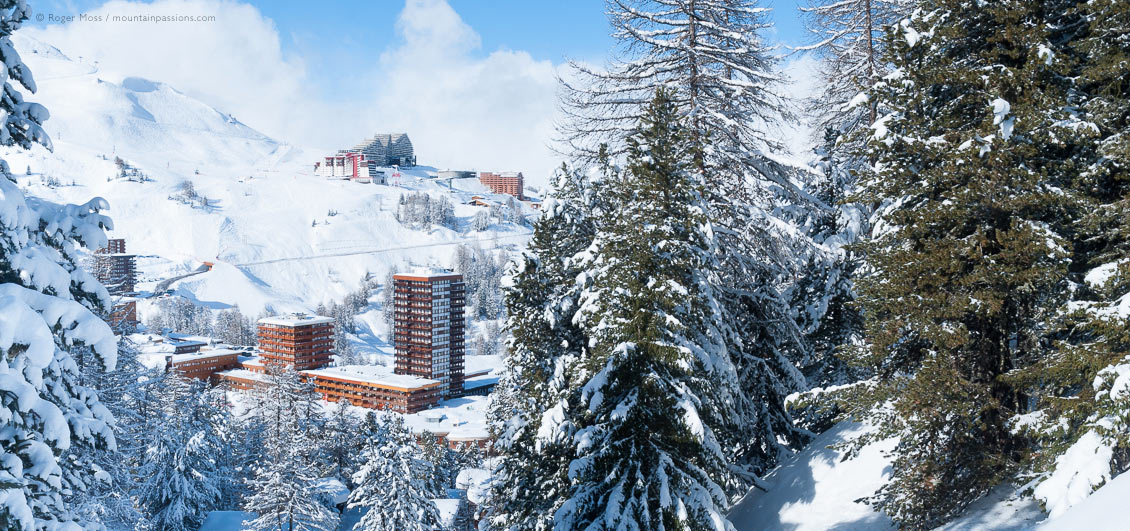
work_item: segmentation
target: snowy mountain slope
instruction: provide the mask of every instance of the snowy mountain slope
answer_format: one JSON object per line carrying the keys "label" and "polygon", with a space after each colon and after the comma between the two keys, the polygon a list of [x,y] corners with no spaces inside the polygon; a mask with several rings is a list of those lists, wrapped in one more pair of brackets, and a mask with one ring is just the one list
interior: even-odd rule
{"label": "snowy mountain slope", "polygon": [[[884,531],[896,529],[890,519],[858,500],[871,495],[886,482],[890,475],[890,459],[884,454],[893,448],[896,441],[890,438],[867,446],[851,459],[844,459],[843,453],[830,447],[867,433],[868,427],[858,424],[844,422],[821,434],[805,449],[785,461],[761,482],[766,491],[752,489],[729,514],[738,531],[801,531],[805,530]],[[1031,497],[1017,493],[1016,489],[1003,484],[986,497],[973,504],[958,518],[941,527],[936,531],[1012,530],[1045,529],[1081,529],[1058,523],[1094,518],[1086,507],[1088,503],[1102,505],[1102,501],[1086,501],[1059,518],[1046,521],[1047,516]],[[1112,490],[1127,489],[1115,485],[1117,480],[1111,482]],[[1090,529],[1109,529],[1099,526]]]}
{"label": "snowy mountain slope", "polygon": [[[54,143],[54,152],[8,150],[2,154],[21,183],[43,198],[77,203],[98,195],[108,199],[116,226],[109,236],[126,238],[129,252],[138,254],[141,289],[152,289],[158,280],[191,271],[205,261],[216,261],[213,271],[181,280],[172,286],[181,294],[217,309],[237,304],[251,316],[270,306],[274,311],[307,310],[353,291],[366,271],[381,276],[390,266],[427,265],[447,266],[456,243],[478,241],[484,247],[523,245],[529,228],[506,224],[481,232],[469,232],[470,218],[481,208],[462,204],[473,193],[483,192],[478,184],[456,183],[454,190],[429,178],[423,168],[403,172],[398,187],[325,180],[312,174],[312,163],[329,150],[309,150],[274,140],[163,83],[102,70],[39,41],[17,36],[14,43],[36,78],[39,91],[26,99],[46,105],[52,117],[44,124]],[[403,227],[393,218],[399,196],[414,190],[451,197],[459,222],[458,230],[443,228],[421,231]],[[196,192],[209,199],[207,208],[169,198],[180,193],[183,181],[191,181]],[[117,178],[116,156],[152,179],[146,183]],[[61,186],[47,186],[48,180],[57,180]]]}

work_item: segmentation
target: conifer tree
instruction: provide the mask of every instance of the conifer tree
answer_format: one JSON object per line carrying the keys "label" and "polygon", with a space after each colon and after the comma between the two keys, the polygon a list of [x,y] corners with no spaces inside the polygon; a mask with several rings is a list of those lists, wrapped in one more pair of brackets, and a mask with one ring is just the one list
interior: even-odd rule
{"label": "conifer tree", "polygon": [[870,157],[865,149],[867,135],[879,112],[878,101],[865,98],[864,92],[891,69],[883,54],[885,28],[909,15],[916,5],[916,0],[811,0],[807,6],[799,8],[814,42],[799,49],[815,52],[820,62],[819,74],[823,89],[819,95],[804,102],[817,141],[815,173],[807,190],[829,208],[803,210],[798,225],[807,229],[812,245],[801,254],[807,259],[800,279],[791,292],[791,304],[810,350],[799,363],[810,385],[819,386],[844,384],[859,380],[867,373],[851,366],[837,353],[863,335],[862,315],[854,303],[856,296],[853,279],[860,266],[860,256],[848,247],[868,235],[872,205],[848,199],[856,193],[860,177],[869,172]]}
{"label": "conifer tree", "polygon": [[[81,205],[59,205],[26,195],[17,185],[6,162],[0,161],[0,372],[5,373],[0,388],[0,417],[4,428],[0,437],[0,527],[16,529],[63,528],[82,522],[62,499],[63,489],[80,489],[92,484],[98,471],[88,466],[99,452],[112,451],[116,443],[111,428],[112,416],[100,402],[95,391],[84,384],[72,353],[89,347],[92,365],[102,372],[115,368],[117,344],[110,328],[98,316],[110,303],[106,290],[78,264],[77,247],[98,248],[107,244],[103,228],[111,228],[110,220],[98,212],[109,207],[100,197]],[[0,60],[4,73],[0,95],[0,145],[30,150],[35,143],[52,150],[52,145],[42,126],[49,114],[43,106],[24,100],[17,83],[34,94],[37,85],[9,38],[29,16],[28,6],[21,0],[0,1]],[[78,445],[88,459],[64,459],[63,452]]]}
{"label": "conifer tree", "polygon": [[881,426],[880,436],[898,435],[890,482],[870,501],[904,527],[929,529],[953,517],[1015,470],[1028,444],[1008,424],[1029,406],[1024,390],[1006,377],[1049,354],[1043,334],[1065,298],[1070,241],[1061,229],[1074,195],[1059,188],[1071,171],[1071,152],[1059,150],[1053,118],[1061,113],[1067,87],[1041,52],[1067,2],[1007,1],[984,6],[949,0],[922,1],[920,11],[889,33],[886,45],[895,69],[868,93],[884,112],[872,128],[876,173],[865,180],[865,200],[881,205],[876,233],[863,247],[871,274],[860,280],[868,343],[857,359],[876,374],[870,397],[857,407]]}
{"label": "conifer tree", "polygon": [[368,441],[360,459],[362,464],[353,479],[357,486],[350,495],[348,506],[352,508],[361,508],[366,511],[354,529],[358,531],[428,531],[439,528],[440,523],[438,510],[431,498],[425,475],[430,471],[430,467],[423,466],[425,458],[420,449],[413,441],[400,416],[390,415],[381,420],[382,427],[376,431],[376,437]]}
{"label": "conifer tree", "polygon": [[314,458],[319,455],[319,446],[313,435],[322,432],[320,407],[311,383],[302,381],[297,372],[288,367],[271,367],[264,385],[256,390],[255,411],[264,426],[264,450],[262,460],[254,466],[254,472],[249,481],[250,495],[246,497],[243,506],[245,510],[256,513],[258,517],[245,525],[256,531],[265,531],[270,529],[315,530],[334,530],[338,523],[338,515],[323,504],[316,483],[320,479]]}
{"label": "conifer tree", "polygon": [[719,307],[708,279],[716,266],[701,174],[693,170],[698,147],[681,123],[676,104],[665,90],[659,90],[630,141],[626,169],[614,192],[617,209],[602,219],[585,266],[594,279],[580,298],[581,317],[590,331],[592,349],[579,364],[584,369],[578,406],[562,413],[576,427],[572,437],[576,455],[569,467],[570,493],[555,516],[557,529],[733,529],[724,518],[729,503],[723,486],[736,482],[717,435],[732,429],[731,405],[737,392],[737,377],[722,336]]}
{"label": "conifer tree", "polygon": [[357,455],[360,451],[362,442],[360,428],[360,424],[350,410],[351,406],[349,400],[343,399],[337,401],[322,424],[323,433],[320,438],[320,457],[319,462],[325,475],[342,479],[348,486],[356,461]]}
{"label": "conifer tree", "polygon": [[569,482],[566,472],[572,456],[571,430],[562,415],[577,403],[578,392],[572,376],[588,342],[583,327],[574,320],[578,305],[579,286],[576,280],[582,271],[577,255],[591,245],[595,230],[591,208],[593,191],[589,179],[581,172],[563,165],[555,174],[554,190],[543,205],[543,215],[534,225],[534,233],[525,253],[517,263],[512,284],[506,288],[507,324],[510,335],[503,376],[491,399],[489,417],[501,457],[490,510],[492,524],[499,529],[552,529],[555,513],[565,499]]}
{"label": "conifer tree", "polygon": [[749,436],[726,438],[723,443],[742,471],[743,484],[735,487],[739,492],[751,483],[754,475],[771,467],[783,446],[799,446],[805,436],[795,429],[782,404],[784,396],[807,386],[793,364],[806,356],[807,347],[782,292],[803,264],[793,258],[808,244],[790,230],[796,210],[829,208],[797,185],[802,170],[780,163],[776,154],[783,149],[765,124],[785,122],[792,117],[778,91],[779,76],[774,72],[775,59],[759,35],[769,28],[765,10],[754,0],[610,0],[607,7],[618,49],[609,68],[601,69],[575,64],[577,81],[565,84],[564,102],[567,118],[559,130],[579,160],[598,163],[603,148],[605,156],[618,157],[626,152],[626,134],[634,129],[657,88],[675,88],[672,98],[693,145],[693,166],[708,184],[703,193],[719,244],[713,249],[719,266],[711,282],[717,291],[716,298],[728,318],[721,332],[738,373],[743,394],[736,398],[735,420]]}
{"label": "conifer tree", "polygon": [[185,379],[172,370],[162,379],[156,394],[156,409],[160,412],[155,429],[150,433],[137,474],[142,483],[138,486],[137,497],[153,524],[162,529],[177,530],[197,529],[209,510],[215,509],[221,495],[219,485],[223,471],[220,467],[219,457],[224,450],[213,428],[201,383]]}
{"label": "conifer tree", "polygon": [[[1118,368],[1130,346],[1130,317],[1116,308],[1127,300],[1130,286],[1130,233],[1125,220],[1130,218],[1130,154],[1127,136],[1130,131],[1130,98],[1127,94],[1124,65],[1130,57],[1130,41],[1126,37],[1130,24],[1130,10],[1121,2],[1083,2],[1061,10],[1056,33],[1040,51],[1040,57],[1070,85],[1060,111],[1052,115],[1058,127],[1054,145],[1061,152],[1071,155],[1069,172],[1056,183],[1071,194],[1074,204],[1062,224],[1071,241],[1070,298],[1047,333],[1047,342],[1054,347],[1048,355],[1010,379],[1024,389],[1036,410],[1021,431],[1032,439],[1034,449],[1026,463],[1031,473],[1053,472],[1036,488],[1036,497],[1049,502],[1048,510],[1054,514],[1067,508],[1064,502],[1052,505],[1047,497],[1062,489],[1060,478],[1076,476],[1074,482],[1096,488],[1106,479],[1127,469],[1126,459],[1118,457],[1130,451],[1124,424],[1117,420],[1126,410],[1104,375]],[[1078,470],[1060,465],[1058,458],[1077,444],[1087,445],[1094,434],[1101,435],[1101,444],[1110,449],[1109,472],[1102,477],[1087,477]]]}
{"label": "conifer tree", "polygon": [[154,428],[160,426],[160,413],[153,403],[157,395],[156,388],[161,379],[160,374],[139,363],[137,345],[127,337],[119,340],[116,369],[110,372],[103,372],[97,359],[88,347],[73,350],[83,383],[97,390],[101,402],[113,416],[116,451],[111,453],[79,442],[71,446],[61,457],[75,466],[94,471],[95,476],[90,484],[70,486],[70,491],[62,500],[86,521],[97,522],[112,528],[144,521],[147,517],[133,504],[138,480],[136,473],[145,456],[145,449]]}

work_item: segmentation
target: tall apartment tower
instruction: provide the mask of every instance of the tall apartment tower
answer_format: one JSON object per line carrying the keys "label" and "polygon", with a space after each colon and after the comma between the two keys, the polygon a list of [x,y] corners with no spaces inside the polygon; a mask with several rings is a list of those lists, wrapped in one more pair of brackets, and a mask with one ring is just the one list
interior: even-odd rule
{"label": "tall apartment tower", "polygon": [[94,275],[107,289],[111,295],[123,295],[135,292],[136,276],[135,256],[126,253],[125,239],[109,239],[107,246],[96,251],[94,257]]}
{"label": "tall apartment tower", "polygon": [[332,359],[334,320],[329,317],[291,314],[261,319],[258,322],[259,346],[264,363],[291,367],[297,370],[317,369],[329,365]]}
{"label": "tall apartment tower", "polygon": [[394,275],[394,290],[395,310],[394,333],[396,358],[394,373],[411,375],[440,381],[444,389],[443,397],[463,396],[464,376],[465,323],[464,316],[465,288],[462,275],[448,272],[418,272]]}

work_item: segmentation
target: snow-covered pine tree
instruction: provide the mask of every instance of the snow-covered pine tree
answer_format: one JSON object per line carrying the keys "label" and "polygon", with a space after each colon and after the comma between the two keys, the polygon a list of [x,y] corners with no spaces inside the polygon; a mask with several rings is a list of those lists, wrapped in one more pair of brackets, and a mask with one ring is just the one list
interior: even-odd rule
{"label": "snow-covered pine tree", "polygon": [[[1130,434],[1126,399],[1112,376],[1125,368],[1130,347],[1130,316],[1117,308],[1130,298],[1130,233],[1125,220],[1130,217],[1130,98],[1127,93],[1125,64],[1130,58],[1130,9],[1124,2],[1094,1],[1060,9],[1048,39],[1038,51],[1039,57],[1070,89],[1060,101],[1061,109],[1047,116],[1055,135],[1048,143],[1061,153],[1070,154],[1070,171],[1059,173],[1059,185],[1076,201],[1061,223],[1071,239],[1070,298],[1047,335],[1053,351],[1009,380],[1022,387],[1037,411],[1027,414],[1023,434],[1030,436],[1035,450],[1027,456],[1028,473],[1048,473],[1033,492],[1054,517],[1075,501],[1061,493],[1070,485],[1086,493],[1130,467]],[[1075,460],[1062,458],[1067,453],[1094,455],[1084,471]],[[1102,458],[1107,466],[1094,466]]]}
{"label": "snow-covered pine tree", "polygon": [[254,472],[249,482],[250,493],[244,500],[243,509],[257,514],[256,518],[245,524],[249,530],[262,531],[282,529],[315,531],[337,529],[338,515],[323,504],[316,485],[319,479],[318,468],[314,460],[319,454],[319,443],[313,435],[322,433],[320,408],[312,384],[302,381],[297,372],[288,367],[270,367],[263,386],[256,389],[254,411],[265,427],[263,459],[254,467]]}
{"label": "snow-covered pine tree", "polygon": [[[0,440],[0,527],[19,529],[62,527],[78,520],[61,496],[64,487],[80,488],[95,481],[89,460],[67,461],[59,456],[74,445],[83,445],[92,452],[112,450],[116,444],[111,430],[112,416],[99,401],[95,391],[82,384],[81,374],[70,352],[87,346],[100,370],[113,370],[118,346],[110,328],[96,315],[109,305],[108,293],[77,262],[76,244],[93,249],[106,245],[104,230],[111,221],[97,212],[108,207],[105,201],[97,198],[83,205],[58,205],[25,195],[18,187],[6,163],[0,160],[0,366],[5,375],[0,388],[0,413],[4,427]],[[19,0],[0,1],[0,60],[5,73],[0,100],[0,145],[28,150],[37,143],[51,150],[51,143],[41,125],[49,116],[44,106],[25,101],[13,81],[34,93],[37,88],[30,71],[21,61],[9,38],[30,15],[26,3]]]}
{"label": "snow-covered pine tree", "polygon": [[505,530],[527,529],[552,530],[555,515],[567,496],[569,481],[567,470],[573,455],[572,432],[563,415],[578,404],[579,391],[571,377],[588,341],[579,322],[574,321],[581,284],[576,281],[583,271],[576,256],[591,245],[595,230],[591,208],[592,188],[584,173],[564,166],[554,174],[554,190],[543,204],[543,215],[534,223],[533,235],[524,255],[516,263],[512,284],[506,287],[507,325],[510,334],[503,375],[496,391],[492,394],[488,417],[497,440],[495,447],[501,454],[489,515],[493,527]]}
{"label": "snow-covered pine tree", "polygon": [[439,528],[440,523],[438,510],[431,498],[424,474],[429,467],[422,466],[425,459],[399,415],[387,415],[380,420],[381,427],[373,433],[376,437],[367,442],[360,459],[361,466],[352,479],[357,486],[351,493],[348,503],[349,508],[362,508],[365,512],[361,519],[353,528],[357,531],[430,531]]}
{"label": "snow-covered pine tree", "polygon": [[[244,509],[257,514],[256,518],[244,523],[244,529],[252,531],[274,531],[283,530],[306,531],[330,531],[338,528],[339,516],[322,503],[320,494],[315,487],[317,475],[313,466],[296,450],[276,454],[280,460],[271,462],[261,462],[255,468],[255,473],[250,483],[251,493],[244,501]],[[301,446],[305,450],[312,450],[307,446]]]}
{"label": "snow-covered pine tree", "polygon": [[1043,52],[1069,2],[1008,1],[979,6],[958,0],[924,0],[918,11],[889,34],[886,45],[895,69],[869,92],[883,114],[875,123],[872,143],[877,172],[865,181],[866,199],[881,206],[876,232],[864,247],[869,274],[860,280],[868,343],[858,359],[876,373],[871,396],[856,405],[881,428],[878,436],[898,436],[890,481],[871,501],[905,528],[933,528],[954,516],[1014,472],[1029,444],[1009,423],[1030,406],[1024,388],[1006,377],[1051,354],[1045,335],[1067,292],[1069,243],[1063,224],[1075,194],[1062,186],[1073,178],[1073,150],[1063,150],[1054,121],[1066,111],[1066,82]]}
{"label": "snow-covered pine tree", "polygon": [[219,484],[223,473],[219,460],[224,451],[223,445],[215,432],[202,383],[181,377],[176,371],[170,371],[162,379],[156,391],[155,407],[159,415],[150,433],[136,474],[140,483],[137,488],[137,499],[153,524],[160,529],[189,530],[198,528],[208,512],[216,507],[221,495]]}
{"label": "snow-covered pine tree", "polygon": [[393,265],[389,269],[382,284],[380,298],[381,302],[382,314],[386,323],[391,328],[395,319],[395,286],[394,275],[400,271],[397,266]]}
{"label": "snow-covered pine tree", "polygon": [[815,42],[797,49],[816,52],[821,60],[820,74],[824,89],[819,97],[808,102],[818,131],[822,132],[830,128],[841,134],[869,126],[877,117],[877,109],[874,104],[852,105],[854,99],[889,71],[889,65],[884,62],[883,37],[887,28],[911,14],[916,6],[915,0],[809,0],[806,6],[799,8],[804,18],[805,25]]}
{"label": "snow-covered pine tree", "polygon": [[815,51],[820,61],[821,94],[805,102],[807,117],[818,137],[816,173],[806,190],[831,208],[805,210],[797,224],[804,227],[813,244],[804,254],[807,261],[797,285],[793,286],[791,304],[810,350],[808,358],[800,363],[810,385],[819,386],[842,384],[856,381],[867,374],[850,366],[837,354],[837,350],[851,344],[862,335],[862,316],[853,303],[855,299],[853,278],[860,265],[860,256],[849,247],[868,234],[872,205],[848,200],[855,192],[860,175],[869,172],[868,158],[860,155],[870,127],[877,117],[876,101],[864,101],[863,93],[891,69],[883,57],[883,35],[887,27],[910,14],[916,4],[915,0],[812,0],[799,9],[815,42],[799,49]]}
{"label": "snow-covered pine tree", "polygon": [[746,435],[719,434],[744,471],[739,491],[774,463],[783,445],[798,445],[805,439],[794,427],[782,404],[784,396],[807,385],[793,364],[804,357],[807,350],[782,290],[804,264],[794,258],[803,255],[810,243],[785,229],[801,211],[830,208],[797,186],[800,170],[780,163],[775,154],[783,148],[765,126],[789,119],[790,113],[777,91],[778,75],[774,70],[776,60],[758,35],[767,28],[766,11],[754,0],[613,0],[608,3],[610,19],[620,50],[610,67],[604,70],[574,63],[575,77],[564,85],[566,120],[559,132],[576,156],[590,162],[597,160],[603,147],[614,157],[625,152],[625,134],[632,129],[657,88],[674,88],[674,102],[697,150],[693,165],[709,184],[704,193],[719,244],[715,249],[720,266],[711,282],[728,320],[721,330],[744,390],[734,414]]}
{"label": "snow-covered pine tree", "polygon": [[348,400],[341,399],[337,402],[327,416],[322,425],[323,433],[321,437],[319,464],[322,468],[323,475],[338,478],[350,486],[351,479],[363,441],[360,430],[360,424],[351,411],[351,405]]}
{"label": "snow-covered pine tree", "polygon": [[724,488],[738,482],[718,434],[734,430],[734,403],[739,379],[726,348],[720,309],[709,280],[716,270],[713,235],[703,191],[705,185],[694,164],[701,147],[694,143],[690,130],[682,126],[676,101],[660,88],[628,143],[627,165],[621,180],[601,191],[613,195],[614,207],[600,220],[590,256],[583,263],[593,282],[580,297],[580,314],[591,334],[591,350],[580,363],[586,371],[579,379],[580,404],[561,414],[575,429],[572,439],[576,456],[568,468],[569,495],[555,515],[557,529],[733,529],[724,516],[730,503]]}
{"label": "snow-covered pine tree", "polygon": [[83,383],[96,390],[101,402],[115,419],[113,426],[117,452],[108,452],[76,441],[60,458],[72,462],[71,466],[94,471],[94,481],[89,484],[71,486],[63,501],[77,513],[82,521],[105,524],[109,528],[125,527],[145,520],[146,516],[138,510],[133,501],[137,480],[135,473],[143,459],[150,432],[159,425],[160,414],[153,402],[156,384],[160,381],[159,373],[142,365],[138,358],[138,347],[127,336],[119,340],[116,369],[105,373],[88,347],[73,350]]}

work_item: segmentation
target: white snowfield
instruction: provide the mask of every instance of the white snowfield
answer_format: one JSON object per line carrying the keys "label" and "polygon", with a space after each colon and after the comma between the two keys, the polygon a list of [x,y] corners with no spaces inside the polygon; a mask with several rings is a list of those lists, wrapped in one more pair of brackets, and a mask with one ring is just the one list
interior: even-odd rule
{"label": "white snowfield", "polygon": [[[465,204],[472,195],[491,195],[473,178],[436,182],[423,167],[404,170],[386,186],[327,179],[313,175],[313,162],[343,146],[309,150],[272,139],[164,83],[129,76],[129,72],[108,72],[26,36],[14,35],[13,41],[38,81],[39,93],[26,95],[28,100],[44,104],[52,115],[44,125],[54,144],[54,153],[38,147],[29,152],[9,148],[2,153],[21,185],[48,200],[78,204],[99,196],[107,199],[115,226],[109,237],[127,239],[127,252],[137,255],[141,290],[152,290],[159,280],[194,271],[205,261],[216,263],[212,270],[172,284],[177,293],[216,309],[235,305],[252,317],[267,309],[274,312],[307,311],[356,290],[366,271],[382,279],[389,267],[449,267],[456,244],[476,242],[484,248],[503,246],[524,247],[530,229],[512,224],[493,224],[487,231],[471,232],[471,217],[484,208]],[[455,205],[458,227],[415,231],[394,220],[399,196],[416,191],[448,196]],[[183,181],[191,181],[197,194],[209,198],[207,207],[176,200]],[[137,183],[119,177],[115,156],[153,180]],[[419,160],[426,164],[429,150],[442,150],[444,146],[419,146]],[[151,306],[143,302],[138,309],[144,318]],[[59,187],[48,187],[47,180],[58,181]]]}
{"label": "white snowfield", "polygon": [[[860,424],[842,423],[817,437],[809,447],[787,459],[761,482],[768,492],[752,489],[730,513],[730,518],[738,531],[804,531],[808,530],[877,531],[896,529],[888,518],[856,500],[870,495],[886,481],[890,472],[890,460],[883,454],[894,447],[894,439],[877,442],[862,449],[856,457],[843,461],[843,454],[829,447],[865,433],[868,428]],[[1124,474],[1111,480],[1088,496],[1077,497],[1069,507],[1050,517],[1032,497],[1018,492],[1016,488],[1003,485],[972,505],[957,519],[937,529],[941,531],[966,531],[995,530],[1114,531],[1130,529],[1122,515],[1130,496],[1130,474]]]}

